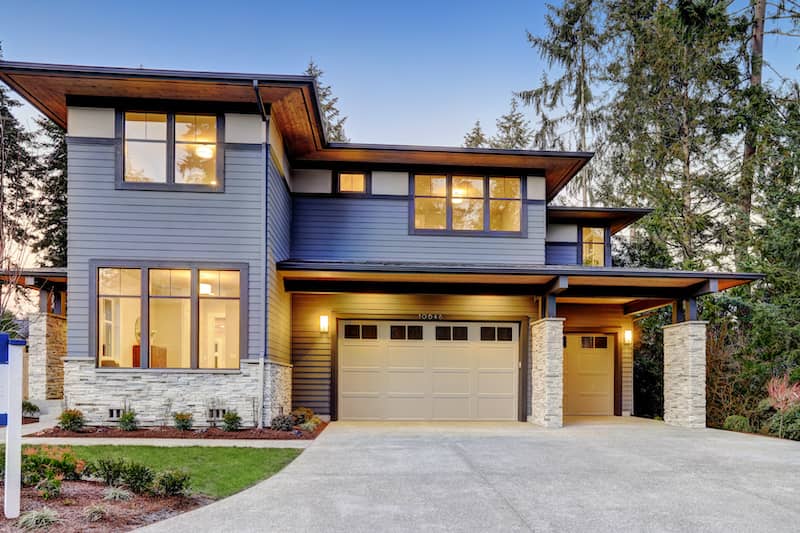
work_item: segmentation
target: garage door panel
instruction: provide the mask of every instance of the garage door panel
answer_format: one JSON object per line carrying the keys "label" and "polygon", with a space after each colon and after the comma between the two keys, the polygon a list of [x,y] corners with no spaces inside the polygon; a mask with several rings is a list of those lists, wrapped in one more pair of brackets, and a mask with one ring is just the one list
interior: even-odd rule
{"label": "garage door panel", "polygon": [[492,373],[486,372],[481,372],[478,377],[478,394],[488,394],[507,393],[515,388],[517,379],[513,372],[496,372]]}
{"label": "garage door panel", "polygon": [[453,347],[437,347],[432,350],[431,355],[431,364],[434,369],[460,369],[469,370],[469,356],[468,349],[463,348],[459,350]]}
{"label": "garage door panel", "polygon": [[341,373],[340,382],[340,388],[348,393],[373,393],[378,394],[384,387],[383,378],[379,372],[359,371],[349,371]]}
{"label": "garage door panel", "polygon": [[392,420],[422,420],[431,418],[431,405],[425,395],[394,395],[384,399],[385,419]]}
{"label": "garage door panel", "polygon": [[392,371],[385,374],[385,388],[388,393],[419,393],[424,394],[428,391],[426,375],[424,369],[417,371]]}
{"label": "garage door panel", "polygon": [[[580,335],[572,334],[567,336],[567,347],[564,352],[565,360],[564,371],[564,406],[566,415],[602,416],[613,415],[613,399],[614,337],[600,334],[592,335],[586,334]],[[607,339],[605,343],[598,344],[594,340],[601,337]]]}
{"label": "garage door panel", "polygon": [[408,367],[424,369],[426,365],[426,354],[422,346],[412,346],[390,345],[385,348],[385,357],[386,365],[393,368],[397,368]]}
{"label": "garage door panel", "polygon": [[502,348],[481,348],[477,350],[478,362],[478,369],[504,369],[513,368],[518,358],[518,354],[516,350],[512,350],[505,346]]}
{"label": "garage door panel", "polygon": [[380,364],[380,349],[376,346],[352,345],[350,346],[345,346],[341,360],[341,366],[344,368],[378,368]]}
{"label": "garage door panel", "polygon": [[467,371],[455,371],[451,372],[439,371],[434,371],[432,378],[432,390],[433,394],[442,393],[456,393],[469,394],[471,391],[471,374]]}
{"label": "garage door panel", "polygon": [[514,417],[509,417],[508,413],[513,412],[516,406],[516,400],[513,396],[505,398],[491,398],[478,397],[478,407],[477,418],[485,420],[514,420]]}
{"label": "garage door panel", "polygon": [[437,396],[433,398],[433,420],[468,420],[473,418],[470,409],[472,401],[471,395]]}
{"label": "garage door panel", "polygon": [[379,394],[369,395],[348,395],[341,396],[339,408],[344,412],[348,413],[348,419],[353,419],[372,420],[378,418],[375,413],[375,408],[381,404]]}

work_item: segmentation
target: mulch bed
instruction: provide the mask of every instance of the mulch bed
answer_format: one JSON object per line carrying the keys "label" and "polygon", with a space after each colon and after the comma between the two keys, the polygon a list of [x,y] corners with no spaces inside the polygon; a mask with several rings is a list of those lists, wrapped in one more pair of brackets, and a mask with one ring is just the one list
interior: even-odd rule
{"label": "mulch bed", "polygon": [[[135,496],[127,501],[103,501],[103,490],[108,487],[100,482],[86,481],[63,481],[61,496],[45,502],[36,492],[35,488],[27,487],[22,489],[21,512],[47,507],[57,512],[61,520],[51,530],[65,533],[129,531],[170,517],[209,503],[214,500],[204,496],[171,497]],[[84,514],[86,508],[99,503],[107,510],[107,517],[101,521],[92,523],[87,520]],[[0,532],[12,532],[23,531],[15,525],[17,520],[7,520],[0,513]],[[0,483],[0,500],[3,496],[4,490]]]}
{"label": "mulch bed", "polygon": [[170,427],[162,428],[145,428],[132,431],[124,431],[114,427],[107,427],[89,426],[78,432],[63,430],[57,427],[46,429],[27,436],[27,437],[74,438],[88,437],[99,438],[158,438],[181,439],[232,439],[243,440],[247,439],[256,440],[311,440],[317,437],[327,426],[327,422],[323,422],[312,432],[297,430],[288,432],[269,429],[244,429],[234,432],[227,432],[219,428],[205,428],[187,431],[178,430]]}
{"label": "mulch bed", "polygon": [[22,425],[27,424],[38,423],[40,419],[37,417],[27,417],[23,416],[22,419]]}

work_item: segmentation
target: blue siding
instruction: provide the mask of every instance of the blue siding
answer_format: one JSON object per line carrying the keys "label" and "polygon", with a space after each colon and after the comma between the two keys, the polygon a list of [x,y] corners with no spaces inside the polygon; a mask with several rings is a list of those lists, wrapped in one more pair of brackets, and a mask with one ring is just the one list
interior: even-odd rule
{"label": "blue siding", "polygon": [[546,243],[546,264],[551,265],[577,265],[577,244],[573,243],[565,244],[558,244]]}
{"label": "blue siding", "polygon": [[267,183],[268,190],[267,205],[267,314],[268,318],[266,327],[267,347],[267,356],[271,360],[290,363],[291,357],[291,296],[283,290],[282,282],[277,273],[276,263],[289,258],[290,248],[292,209],[292,200],[283,177],[270,154],[268,158]]}
{"label": "blue siding", "polygon": [[334,197],[328,198],[295,196],[293,206],[291,258],[302,260],[464,262],[510,264],[544,264],[545,206],[536,204],[528,204],[528,238],[408,235],[408,199],[367,199]]}

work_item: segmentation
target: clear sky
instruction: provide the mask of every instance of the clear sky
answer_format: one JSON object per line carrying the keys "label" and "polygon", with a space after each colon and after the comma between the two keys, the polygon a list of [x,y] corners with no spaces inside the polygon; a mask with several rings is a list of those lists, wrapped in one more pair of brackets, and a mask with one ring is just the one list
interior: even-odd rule
{"label": "clear sky", "polygon": [[[6,60],[114,66],[290,74],[300,74],[312,56],[325,72],[324,81],[332,85],[343,114],[349,117],[345,129],[352,142],[446,145],[461,145],[465,131],[479,118],[489,133],[493,133],[495,118],[507,111],[512,91],[535,87],[545,67],[526,41],[526,30],[542,32],[544,4],[543,0],[445,1],[430,0],[370,1],[329,0],[323,1],[158,1],[13,0],[3,2],[0,35]],[[771,55],[779,63],[797,63],[797,48],[784,46]],[[31,122],[32,112],[28,109],[19,115],[27,125]],[[772,43],[767,41],[768,58]]]}

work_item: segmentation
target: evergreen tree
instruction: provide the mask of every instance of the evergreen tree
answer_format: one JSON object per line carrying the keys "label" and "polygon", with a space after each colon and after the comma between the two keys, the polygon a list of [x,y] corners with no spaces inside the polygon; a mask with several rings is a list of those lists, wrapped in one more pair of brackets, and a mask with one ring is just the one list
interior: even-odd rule
{"label": "evergreen tree", "polygon": [[64,130],[48,119],[39,119],[38,124],[45,151],[41,163],[43,168],[39,175],[38,191],[39,195],[37,212],[33,222],[37,232],[32,244],[32,249],[40,254],[40,261],[43,266],[67,266],[67,160],[66,139]]}
{"label": "evergreen tree", "polygon": [[334,96],[331,86],[322,83],[322,78],[324,73],[312,58],[309,62],[305,74],[314,78],[317,84],[317,92],[320,100],[320,104],[328,142],[350,142],[345,133],[344,127],[347,117],[340,116],[340,112],[337,107],[338,97]]}
{"label": "evergreen tree", "polygon": [[510,111],[496,120],[497,134],[490,139],[490,147],[497,149],[509,149],[520,150],[528,148],[532,142],[533,133],[529,122],[518,108],[518,101],[516,97],[512,97],[510,105]]}
{"label": "evergreen tree", "polygon": [[464,141],[463,146],[470,148],[482,148],[488,146],[489,140],[482,128],[479,120],[475,122],[475,123],[471,131],[464,136]]}

